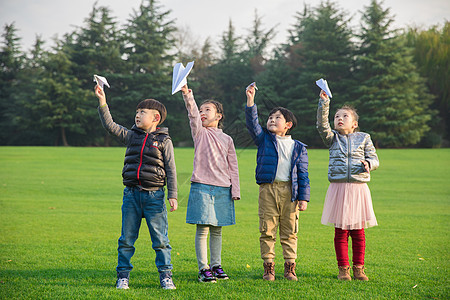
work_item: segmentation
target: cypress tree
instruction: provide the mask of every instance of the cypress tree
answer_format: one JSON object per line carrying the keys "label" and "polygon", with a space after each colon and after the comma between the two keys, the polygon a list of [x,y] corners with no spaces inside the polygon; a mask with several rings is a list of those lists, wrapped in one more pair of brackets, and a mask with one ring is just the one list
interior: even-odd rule
{"label": "cypress tree", "polygon": [[391,147],[401,147],[417,144],[429,129],[428,123],[434,114],[429,108],[432,99],[424,85],[424,81],[419,75],[413,62],[412,49],[406,46],[406,39],[396,31],[389,28],[394,20],[390,17],[389,9],[383,9],[377,1],[373,0],[363,13],[361,26],[362,30],[360,37],[361,44],[358,51],[356,76],[359,82],[357,104],[361,117],[359,122],[361,129],[371,134],[376,146]]}
{"label": "cypress tree", "polygon": [[[178,117],[183,111],[183,105],[180,101],[179,95],[171,96],[172,69],[175,56],[169,52],[173,49],[174,41],[173,34],[176,30],[173,19],[170,19],[171,10],[166,10],[155,0],[144,0],[138,10],[134,10],[125,28],[125,56],[127,72],[122,76],[123,88],[123,95],[116,100],[115,104],[123,113],[116,119],[129,128],[134,124],[134,112],[137,104],[144,99],[152,98],[164,103],[168,111],[168,115],[165,124],[175,133],[186,126]],[[179,140],[175,135],[171,135],[175,143]]]}
{"label": "cypress tree", "polygon": [[296,18],[297,22],[290,31],[290,39],[284,50],[283,56],[275,56],[279,61],[275,67],[275,73],[282,78],[274,78],[269,74],[264,80],[278,82],[278,86],[272,86],[273,90],[267,93],[271,100],[279,99],[278,105],[284,106],[293,111],[298,120],[299,127],[292,132],[293,136],[311,146],[324,146],[315,127],[318,94],[321,90],[315,85],[315,81],[322,77],[327,79],[333,92],[333,103],[341,103],[350,101],[350,91],[353,87],[352,72],[354,48],[351,41],[352,35],[345,12],[340,9],[335,2],[322,2],[317,8],[311,8],[305,5],[303,12],[297,13]]}
{"label": "cypress tree", "polygon": [[437,146],[441,144],[443,138],[450,141],[450,69],[450,22],[447,21],[442,27],[438,26],[433,26],[426,30],[420,30],[417,28],[410,28],[407,34],[408,41],[408,45],[414,48],[414,60],[418,67],[419,73],[426,79],[427,85],[430,91],[435,97],[431,108],[439,110],[439,117],[432,120],[432,132],[426,136],[427,141],[423,141],[424,145],[433,146]]}
{"label": "cypress tree", "polygon": [[94,84],[93,79],[93,74],[98,74],[106,77],[111,85],[111,89],[106,87],[107,100],[121,97],[123,86],[121,81],[122,73],[125,72],[125,64],[122,58],[124,47],[122,34],[114,17],[111,16],[110,8],[104,7],[97,7],[96,2],[93,6],[88,18],[85,19],[83,26],[79,28],[72,34],[72,39],[62,47],[72,62],[71,69],[73,76],[79,79],[82,87],[91,93],[90,101],[90,105],[86,108],[83,126],[89,134],[80,138],[84,144],[91,144],[108,146],[111,140],[111,136],[105,132],[99,122],[96,107],[98,103],[93,91]]}
{"label": "cypress tree", "polygon": [[17,29],[14,23],[4,25],[4,31],[2,34],[3,44],[0,50],[0,145],[7,145],[13,143],[15,134],[17,129],[14,125],[14,119],[19,110],[16,101],[15,93],[18,92],[18,87],[22,70],[24,66],[24,56],[20,48],[20,42],[21,38],[17,35]]}

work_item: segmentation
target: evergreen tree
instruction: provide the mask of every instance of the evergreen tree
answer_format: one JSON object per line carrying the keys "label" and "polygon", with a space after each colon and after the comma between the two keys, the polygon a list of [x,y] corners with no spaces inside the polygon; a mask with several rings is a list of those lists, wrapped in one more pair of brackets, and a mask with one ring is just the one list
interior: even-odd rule
{"label": "evergreen tree", "polygon": [[318,95],[320,91],[314,82],[322,77],[327,79],[333,92],[333,104],[338,105],[351,100],[350,92],[353,85],[351,70],[352,70],[354,49],[351,41],[352,33],[349,27],[349,22],[344,11],[340,10],[334,2],[322,2],[318,7],[312,8],[305,5],[304,10],[296,15],[296,23],[290,33],[289,43],[285,47],[282,52],[278,52],[275,56],[275,62],[268,65],[269,74],[264,76],[264,81],[269,83],[265,96],[279,105],[284,106],[293,111],[297,118],[299,128],[292,132],[293,136],[311,146],[324,146],[315,127]]}
{"label": "evergreen tree", "polygon": [[248,35],[246,38],[247,51],[246,52],[251,67],[253,72],[253,79],[260,73],[264,70],[264,66],[267,61],[267,57],[268,47],[271,41],[275,35],[275,27],[265,31],[262,27],[262,18],[258,14],[256,9],[255,12],[255,17],[253,23],[253,27],[248,30]]}
{"label": "evergreen tree", "polygon": [[105,132],[100,124],[97,111],[95,108],[98,103],[93,93],[94,84],[92,79],[94,74],[105,76],[111,84],[111,89],[107,88],[106,92],[108,97],[113,99],[121,97],[123,93],[123,87],[121,83],[122,74],[126,71],[125,67],[125,63],[122,57],[124,50],[124,44],[122,34],[118,27],[117,21],[111,15],[110,9],[106,7],[97,7],[97,3],[95,3],[88,18],[86,18],[83,26],[79,28],[72,34],[72,38],[64,45],[63,50],[66,52],[72,63],[71,72],[73,76],[79,79],[82,87],[91,93],[89,98],[91,110],[86,111],[86,132],[90,133],[82,138],[84,143],[89,144],[102,144],[106,146],[110,144],[111,136]]}
{"label": "evergreen tree", "polygon": [[[210,72],[212,66],[216,60],[212,47],[210,38],[206,38],[202,45],[197,37],[195,37],[189,27],[184,27],[177,30],[174,35],[177,58],[176,63],[180,62],[184,65],[191,61],[195,61],[194,67],[189,74],[188,83],[189,88],[194,90],[196,100],[204,99],[203,95],[214,95],[218,88]],[[175,134],[179,146],[193,146],[193,142],[189,126],[179,127]],[[184,108],[181,93],[179,91],[174,97],[178,111],[175,117],[180,125],[189,123],[186,111]]]}
{"label": "evergreen tree", "polygon": [[16,135],[18,131],[14,123],[14,116],[18,113],[19,109],[15,101],[16,99],[15,94],[19,91],[18,87],[24,62],[24,56],[20,48],[20,37],[17,36],[17,30],[14,23],[4,25],[4,31],[2,35],[3,40],[3,44],[0,51],[0,124],[0,145],[4,145],[11,144],[14,140],[14,135]]}
{"label": "evergreen tree", "polygon": [[[47,53],[43,48],[44,43],[40,36],[37,36],[34,44],[29,54],[25,57],[23,70],[20,74],[20,81],[15,93],[14,94],[14,102],[17,109],[12,117],[14,126],[19,131],[10,137],[13,145],[52,145],[52,139],[47,135],[45,131],[37,130],[35,124],[40,117],[33,114],[30,108],[36,93],[36,91],[39,87],[38,81],[44,76],[44,66],[43,64]],[[33,134],[28,133],[33,132]]]}
{"label": "evergreen tree", "polygon": [[389,14],[389,9],[383,9],[377,1],[373,0],[363,14],[361,27],[362,31],[360,38],[362,42],[359,49],[356,72],[359,83],[357,104],[361,115],[360,127],[371,134],[376,146],[391,147],[400,147],[417,144],[429,129],[428,123],[434,114],[429,108],[431,97],[427,92],[423,83],[424,81],[417,72],[414,64],[411,49],[406,46],[404,37],[389,28],[393,20]]}
{"label": "evergreen tree", "polygon": [[216,79],[216,75],[215,71],[219,68],[214,67],[218,63],[218,59],[216,56],[209,38],[207,38],[204,42],[200,49],[192,50],[189,61],[195,59],[195,64],[194,68],[189,76],[190,80],[189,86],[195,90],[196,98],[200,100],[201,99],[214,98],[219,99],[222,94],[221,84]]}
{"label": "evergreen tree", "polygon": [[24,109],[28,110],[28,118],[24,121],[29,130],[32,129],[46,135],[53,140],[53,145],[60,145],[69,146],[68,134],[75,134],[86,135],[86,111],[89,109],[87,103],[92,97],[92,92],[82,88],[80,80],[71,74],[72,63],[67,55],[59,44],[53,53],[48,52],[43,60],[43,65],[44,69],[40,78],[36,81],[37,88],[33,97],[24,103]]}
{"label": "evergreen tree", "polygon": [[137,11],[134,11],[125,29],[125,53],[128,72],[123,76],[124,92],[123,96],[114,100],[113,104],[125,114],[118,115],[114,110],[114,114],[120,122],[130,128],[133,123],[136,105],[141,101],[147,98],[153,98],[164,103],[168,111],[168,115],[165,123],[169,128],[175,145],[179,140],[176,133],[183,130],[187,125],[178,118],[181,114],[185,115],[185,109],[179,95],[171,96],[172,69],[175,56],[172,53],[174,42],[173,34],[176,30],[174,23],[170,18],[171,10],[163,11],[157,0],[144,0]]}
{"label": "evergreen tree", "polygon": [[447,21],[441,28],[434,26],[426,30],[420,30],[417,28],[410,28],[407,35],[408,41],[408,45],[414,48],[414,60],[417,64],[420,75],[426,78],[427,86],[431,92],[435,97],[432,108],[439,110],[439,118],[433,118],[432,123],[432,131],[428,139],[427,145],[434,146],[441,144],[441,136],[450,141],[450,69],[450,22]]}
{"label": "evergreen tree", "polygon": [[245,87],[252,78],[252,72],[250,63],[247,57],[244,53],[242,42],[242,38],[236,34],[234,25],[230,19],[227,31],[222,34],[222,38],[219,45],[221,50],[221,56],[218,63],[211,68],[212,77],[219,90],[214,90],[215,94],[210,93],[206,96],[209,98],[214,98],[223,104],[225,113],[224,126],[224,131],[235,139],[236,146],[240,146],[237,136],[245,125],[243,125],[244,115],[243,111],[245,96],[244,91]]}

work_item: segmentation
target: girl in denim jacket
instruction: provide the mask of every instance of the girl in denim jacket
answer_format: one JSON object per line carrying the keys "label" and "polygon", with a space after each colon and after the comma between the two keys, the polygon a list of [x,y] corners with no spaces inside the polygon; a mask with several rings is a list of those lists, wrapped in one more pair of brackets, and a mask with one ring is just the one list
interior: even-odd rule
{"label": "girl in denim jacket", "polygon": [[[186,222],[190,224],[196,224],[195,246],[199,271],[198,278],[199,282],[215,282],[219,279],[228,279],[228,275],[223,270],[221,264],[222,226],[235,225],[235,215],[234,200],[240,199],[240,192],[237,156],[232,138],[222,131],[224,115],[222,104],[213,100],[207,100],[198,108],[194,99],[193,93],[186,84],[181,90],[188,114],[195,151],[194,156],[193,171],[191,179],[191,186],[187,209]],[[207,242],[208,232],[210,236],[210,254],[211,262],[208,266],[207,249]]]}

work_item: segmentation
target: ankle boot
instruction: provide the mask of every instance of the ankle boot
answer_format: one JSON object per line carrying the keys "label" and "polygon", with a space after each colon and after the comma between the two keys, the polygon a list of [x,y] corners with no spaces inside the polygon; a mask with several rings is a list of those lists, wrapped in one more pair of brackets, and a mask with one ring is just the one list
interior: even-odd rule
{"label": "ankle boot", "polygon": [[367,281],[369,280],[367,276],[365,274],[364,269],[364,265],[359,265],[357,266],[353,266],[353,272],[354,278],[358,280]]}
{"label": "ankle boot", "polygon": [[293,263],[285,262],[284,267],[284,276],[287,280],[291,280],[296,281],[298,280],[295,271],[296,264],[294,261]]}
{"label": "ankle boot", "polygon": [[264,268],[264,272],[263,279],[269,281],[274,281],[275,279],[274,262],[269,262],[267,263],[263,263]]}
{"label": "ankle boot", "polygon": [[350,270],[350,266],[339,266],[339,271],[338,280],[347,281],[351,281]]}

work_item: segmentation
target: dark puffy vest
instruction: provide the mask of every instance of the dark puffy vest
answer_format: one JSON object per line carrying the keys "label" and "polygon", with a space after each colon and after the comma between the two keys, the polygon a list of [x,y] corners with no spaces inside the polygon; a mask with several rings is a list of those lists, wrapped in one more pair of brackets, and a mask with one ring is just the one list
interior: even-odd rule
{"label": "dark puffy vest", "polygon": [[128,145],[126,150],[123,171],[122,170],[123,184],[126,186],[141,186],[145,189],[148,188],[161,187],[165,185],[166,173],[164,167],[164,162],[162,153],[163,149],[163,142],[170,137],[165,133],[156,131],[152,133],[147,133],[133,126],[131,135],[128,141]]}

